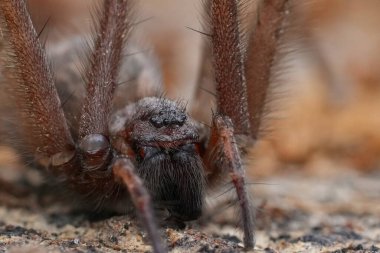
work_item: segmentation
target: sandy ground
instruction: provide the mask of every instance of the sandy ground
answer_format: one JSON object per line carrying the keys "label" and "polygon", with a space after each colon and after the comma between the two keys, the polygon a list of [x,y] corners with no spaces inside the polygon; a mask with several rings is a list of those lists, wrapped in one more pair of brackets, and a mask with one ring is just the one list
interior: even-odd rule
{"label": "sandy ground", "polygon": [[[320,168],[319,173],[307,171],[273,175],[262,179],[258,182],[253,180],[250,188],[256,208],[256,252],[380,252],[380,174],[375,172],[371,174],[364,174],[345,168],[327,171]],[[27,169],[9,163],[1,168],[7,183],[2,182],[0,192],[0,252],[150,252],[149,242],[134,215],[122,215],[96,214],[76,207],[65,200],[56,188],[41,183],[40,176],[33,170]],[[231,199],[225,194],[220,198],[218,193],[211,193],[208,198],[208,207],[204,215],[199,221],[187,224],[187,228],[183,230],[169,229],[161,229],[162,236],[171,252],[243,252],[242,235],[238,225],[238,210],[236,205],[229,209]]]}

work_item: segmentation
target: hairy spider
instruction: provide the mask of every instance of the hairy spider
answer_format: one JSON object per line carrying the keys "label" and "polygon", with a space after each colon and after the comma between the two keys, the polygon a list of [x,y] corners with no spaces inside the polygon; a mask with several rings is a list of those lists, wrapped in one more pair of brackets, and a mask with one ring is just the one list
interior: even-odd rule
{"label": "hairy spider", "polygon": [[[167,219],[182,222],[196,219],[201,216],[206,188],[219,178],[228,177],[235,187],[240,206],[243,225],[245,247],[249,249],[254,247],[254,228],[252,210],[245,184],[245,175],[237,140],[252,143],[257,137],[261,121],[270,75],[270,71],[283,21],[287,10],[287,0],[266,0],[261,2],[256,21],[246,48],[243,45],[238,15],[241,2],[236,0],[211,0],[205,2],[208,19],[206,37],[210,38],[213,72],[215,79],[217,109],[212,118],[212,125],[210,129],[192,119],[180,104],[161,97],[145,97],[133,103],[125,102],[126,106],[118,110],[113,109],[122,62],[124,62],[123,49],[132,25],[130,0],[105,0],[103,8],[99,12],[92,52],[85,69],[86,90],[78,123],[68,121],[70,115],[64,113],[44,49],[39,40],[39,35],[34,29],[24,0],[5,0],[0,5],[0,10],[7,54],[4,75],[7,79],[9,93],[20,118],[20,131],[26,151],[48,170],[84,196],[116,202],[131,199],[150,238],[154,251],[159,253],[167,251],[161,242],[154,215],[152,203],[165,208],[170,215]],[[137,93],[133,90],[126,90],[126,97],[130,93]],[[78,126],[77,130],[72,131],[69,126]]]}

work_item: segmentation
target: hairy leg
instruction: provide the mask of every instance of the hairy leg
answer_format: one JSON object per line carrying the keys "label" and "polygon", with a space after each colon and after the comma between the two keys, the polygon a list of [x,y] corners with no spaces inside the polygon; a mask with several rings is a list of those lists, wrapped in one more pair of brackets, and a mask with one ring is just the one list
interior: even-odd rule
{"label": "hairy leg", "polygon": [[98,23],[96,29],[96,37],[94,43],[94,48],[90,60],[90,64],[86,72],[87,85],[86,90],[87,94],[83,105],[79,129],[79,138],[83,138],[87,135],[96,134],[108,135],[108,124],[109,116],[111,111],[112,101],[117,84],[117,80],[120,63],[124,45],[131,27],[130,12],[131,2],[127,0],[114,1],[108,0],[104,1],[103,9],[99,14],[101,18]]}
{"label": "hairy leg", "polygon": [[250,126],[247,100],[244,68],[242,51],[241,32],[239,26],[238,9],[239,1],[231,0],[210,0],[208,4],[210,9],[209,26],[215,79],[217,112],[213,119],[211,130],[211,134],[204,158],[209,175],[210,181],[228,172],[233,183],[240,203],[244,235],[244,243],[246,248],[250,249],[254,247],[254,234],[253,213],[252,213],[245,184],[244,171],[234,135],[235,133],[248,136],[250,132]]}
{"label": "hairy leg", "polygon": [[204,160],[210,174],[208,180],[212,182],[218,178],[219,176],[228,174],[236,190],[236,191],[240,206],[244,236],[244,244],[247,249],[250,249],[254,247],[254,216],[245,183],[245,172],[240,155],[234,134],[234,130],[232,122],[227,116],[215,115],[213,119],[213,126],[212,126],[210,139],[204,156]]}
{"label": "hairy leg", "polygon": [[[287,12],[287,0],[262,0],[258,9],[257,19],[251,32],[247,48],[242,41],[242,31],[239,20],[239,8],[247,1],[231,0],[210,0],[204,5],[210,9],[209,24],[209,30],[212,46],[212,58],[215,78],[217,111],[214,117],[209,141],[204,158],[209,170],[211,180],[216,175],[228,171],[237,193],[241,208],[243,224],[245,248],[250,248],[254,247],[253,218],[245,184],[245,177],[237,144],[235,138],[235,134],[243,137],[248,145],[256,140],[262,121],[262,117],[269,85],[271,68],[277,49],[279,36],[282,32],[281,28]],[[247,56],[243,56],[245,52],[249,52]]]}
{"label": "hairy leg", "polygon": [[234,125],[237,134],[244,134],[248,135],[250,131],[250,127],[248,117],[248,113],[245,78],[242,51],[242,46],[238,15],[238,1],[234,0],[210,0],[210,15],[209,20],[211,41],[212,45],[213,62],[216,87],[217,105],[217,112],[222,115],[226,115],[230,117]]}
{"label": "hairy leg", "polygon": [[289,0],[265,0],[260,3],[255,24],[250,30],[251,34],[248,42],[247,53],[245,63],[248,105],[249,111],[249,116],[251,131],[251,135],[253,139],[257,140],[262,120],[263,114],[271,79],[271,70],[275,56],[278,50],[278,44],[282,34],[284,32],[283,25],[289,10]]}
{"label": "hairy leg", "polygon": [[97,36],[94,43],[94,49],[90,59],[90,65],[86,75],[88,84],[86,88],[87,94],[82,109],[82,113],[79,128],[79,145],[81,152],[81,164],[83,169],[97,173],[93,169],[97,170],[106,167],[110,160],[114,161],[112,168],[113,175],[117,178],[121,178],[122,183],[127,187],[132,200],[137,210],[140,211],[140,216],[144,226],[148,233],[153,245],[154,252],[159,253],[167,252],[163,246],[162,246],[158,228],[153,217],[154,213],[152,209],[149,195],[140,178],[134,172],[134,167],[130,160],[126,158],[119,158],[111,149],[109,125],[112,103],[114,97],[122,56],[123,48],[131,28],[130,11],[131,0],[105,0],[99,23],[97,26]]}
{"label": "hairy leg", "polygon": [[11,51],[9,58],[9,63],[13,68],[11,77],[16,81],[16,85],[11,91],[16,100],[15,103],[18,107],[23,121],[27,140],[32,154],[36,152],[48,159],[46,164],[53,173],[64,175],[68,183],[79,189],[83,188],[85,194],[95,188],[108,190],[101,185],[117,185],[114,178],[120,178],[129,190],[132,199],[137,209],[142,212],[142,220],[152,241],[156,253],[166,252],[160,242],[148,194],[138,177],[134,174],[127,159],[120,159],[114,164],[111,177],[108,172],[108,165],[113,155],[108,137],[108,124],[113,94],[116,87],[116,82],[122,50],[130,26],[127,17],[127,0],[106,0],[98,27],[98,37],[95,42],[90,68],[87,72],[87,96],[84,103],[79,133],[80,141],[75,149],[61,106],[44,52],[26,9],[25,1],[11,0],[0,4],[1,17],[4,22],[1,27],[4,28]]}
{"label": "hairy leg", "polygon": [[14,85],[9,85],[7,88],[18,111],[20,119],[20,131],[25,141],[26,149],[30,155],[34,155],[39,161],[44,160],[57,153],[69,147],[73,147],[73,141],[68,128],[64,114],[61,108],[61,103],[54,86],[53,79],[45,53],[27,12],[25,1],[13,0],[3,1],[0,7],[2,22],[1,26],[5,32],[6,39],[5,40],[9,48],[8,58],[6,63],[8,67],[7,75],[10,79],[8,83]]}
{"label": "hairy leg", "polygon": [[127,187],[133,202],[146,229],[152,243],[153,248],[155,253],[162,253],[167,251],[162,244],[161,239],[158,232],[158,227],[156,226],[156,222],[153,216],[153,211],[150,197],[141,180],[134,172],[134,167],[130,160],[126,158],[117,158],[113,166],[113,171],[114,175],[121,179],[122,181]]}

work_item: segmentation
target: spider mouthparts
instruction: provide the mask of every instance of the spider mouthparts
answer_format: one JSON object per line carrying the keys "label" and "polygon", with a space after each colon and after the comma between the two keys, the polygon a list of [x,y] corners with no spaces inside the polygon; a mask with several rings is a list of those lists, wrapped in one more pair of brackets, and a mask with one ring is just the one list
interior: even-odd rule
{"label": "spider mouthparts", "polygon": [[192,140],[177,140],[175,141],[158,141],[150,143],[147,145],[145,146],[150,146],[155,147],[167,149],[175,148],[175,149],[184,147],[185,146],[189,145],[193,146],[194,143],[196,143]]}

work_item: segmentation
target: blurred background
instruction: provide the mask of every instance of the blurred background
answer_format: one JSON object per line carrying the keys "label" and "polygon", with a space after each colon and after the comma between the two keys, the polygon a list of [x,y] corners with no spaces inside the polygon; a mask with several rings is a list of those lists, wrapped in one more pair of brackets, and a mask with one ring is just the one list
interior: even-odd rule
{"label": "blurred background", "polygon": [[[286,50],[278,56],[273,70],[281,72],[280,77],[273,80],[268,105],[271,112],[265,119],[260,140],[256,143],[247,159],[247,172],[253,185],[255,204],[260,211],[257,220],[258,231],[258,245],[264,248],[269,246],[281,252],[315,252],[293,248],[282,251],[277,240],[294,241],[300,233],[293,231],[300,229],[312,234],[319,233],[331,225],[329,235],[333,234],[336,227],[357,233],[371,243],[380,247],[380,73],[380,0],[306,0],[296,1],[289,21],[290,25],[285,37]],[[189,100],[189,108],[192,114],[205,120],[204,113],[211,115],[212,95],[202,94],[210,100],[206,104],[211,109],[197,111],[196,85],[199,77],[203,38],[201,34],[188,28],[202,31],[202,1],[153,0],[136,2],[136,24],[131,39],[141,52],[150,51],[156,69],[161,69],[162,75],[157,77],[164,87],[168,98]],[[89,14],[93,4],[100,0],[29,0],[28,5],[38,31],[43,28],[48,20],[43,36],[52,41],[51,48],[58,41],[64,41],[76,34],[88,33],[92,20]],[[0,161],[3,167],[20,162],[10,148],[2,147]],[[253,15],[258,1],[253,0],[246,5],[245,15]],[[290,233],[290,237],[281,237],[283,233]]]}

